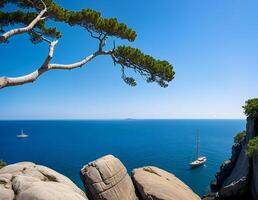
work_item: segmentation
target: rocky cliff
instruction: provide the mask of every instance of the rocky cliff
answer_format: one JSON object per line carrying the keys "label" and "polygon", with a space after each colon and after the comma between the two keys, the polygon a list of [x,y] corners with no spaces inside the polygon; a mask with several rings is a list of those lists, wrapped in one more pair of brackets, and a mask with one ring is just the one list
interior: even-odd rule
{"label": "rocky cliff", "polygon": [[70,180],[66,177],[51,169],[46,167],[27,162],[18,163],[6,166],[0,169],[0,200],[85,200],[167,200],[200,200],[200,197],[193,192],[190,188],[172,174],[169,173],[156,167],[149,166],[135,169],[132,174],[132,180],[126,169],[120,160],[111,155],[107,155],[85,165],[80,172],[81,178],[84,184],[87,196]]}
{"label": "rocky cliff", "polygon": [[221,165],[220,170],[216,175],[216,180],[211,183],[211,193],[202,199],[206,199],[233,200],[241,200],[245,199],[250,200],[258,200],[258,158],[255,153],[252,157],[248,157],[246,152],[247,146],[249,141],[258,135],[258,117],[248,117],[247,120],[246,131],[246,135],[243,140],[238,143],[234,144],[232,148],[232,155],[230,159],[226,161]]}

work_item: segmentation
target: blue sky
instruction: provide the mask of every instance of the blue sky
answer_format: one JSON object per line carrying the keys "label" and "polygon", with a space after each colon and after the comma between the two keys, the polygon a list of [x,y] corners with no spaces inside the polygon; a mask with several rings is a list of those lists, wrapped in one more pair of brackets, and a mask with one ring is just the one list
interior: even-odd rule
{"label": "blue sky", "polygon": [[[172,63],[176,72],[176,76],[167,89],[161,88],[155,84],[147,84],[137,75],[138,85],[133,88],[125,84],[121,79],[120,67],[113,65],[110,58],[100,57],[83,68],[72,71],[55,71],[49,72],[42,76],[34,83],[16,87],[11,87],[0,90],[0,119],[103,119],[126,118],[244,118],[242,107],[244,100],[258,96],[258,2],[254,0],[164,0],[157,1],[115,0],[104,1],[78,0],[72,1],[58,0],[57,2],[69,9],[78,10],[82,8],[92,8],[102,12],[105,17],[116,17],[137,31],[138,35],[137,40],[132,45],[157,58],[165,59]],[[24,74],[36,69],[42,62],[47,52],[47,44],[33,45],[29,42],[28,37],[26,35],[13,37],[8,45],[0,45],[1,64],[0,75],[16,76]],[[97,49],[97,42],[90,38],[87,32],[81,28],[58,24],[63,34],[55,50],[55,57],[53,62],[64,63],[71,63],[80,60]],[[128,43],[118,39],[117,44]]]}

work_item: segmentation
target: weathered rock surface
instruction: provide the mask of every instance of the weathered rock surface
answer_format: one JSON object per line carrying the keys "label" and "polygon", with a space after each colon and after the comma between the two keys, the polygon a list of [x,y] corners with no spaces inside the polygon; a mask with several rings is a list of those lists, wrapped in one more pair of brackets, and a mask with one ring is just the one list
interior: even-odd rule
{"label": "weathered rock surface", "polygon": [[250,158],[246,154],[246,150],[249,140],[257,136],[258,134],[258,118],[247,117],[246,136],[244,140],[239,143],[241,144],[235,144],[232,148],[232,155],[229,161],[224,162],[216,176],[216,180],[211,184],[211,188],[212,192],[216,192],[216,198],[213,199],[234,199],[232,200],[241,199],[250,199],[258,200],[258,160],[257,156]]}
{"label": "weathered rock surface", "polygon": [[258,156],[254,156],[253,159],[253,170],[252,185],[252,194],[254,198],[254,200],[258,200]]}
{"label": "weathered rock surface", "polygon": [[81,169],[81,178],[84,184],[87,194],[90,199],[97,200],[135,200],[137,199],[132,181],[128,174],[126,169],[120,160],[111,155],[107,155],[92,162],[88,164]]}
{"label": "weathered rock surface", "polygon": [[65,199],[74,200],[87,200],[87,197],[85,195],[71,180],[64,176],[49,168],[42,166],[29,162],[22,162],[3,167],[0,171],[0,200],[14,200],[12,199],[20,200],[67,200]]}
{"label": "weathered rock surface", "polygon": [[[250,172],[249,159],[245,152],[245,150],[241,150],[241,151],[237,159],[235,166],[228,177],[223,181],[222,187],[219,193],[221,197],[226,198],[224,197],[240,196],[244,195],[247,191],[248,189],[248,185],[250,176]],[[242,145],[242,149],[246,149],[246,143],[245,141]]]}
{"label": "weathered rock surface", "polygon": [[200,200],[200,197],[197,195],[186,185],[172,174],[169,173],[156,167],[142,167],[144,168],[140,168],[133,170],[132,177],[135,185],[137,189],[140,194],[142,199],[147,200]]}

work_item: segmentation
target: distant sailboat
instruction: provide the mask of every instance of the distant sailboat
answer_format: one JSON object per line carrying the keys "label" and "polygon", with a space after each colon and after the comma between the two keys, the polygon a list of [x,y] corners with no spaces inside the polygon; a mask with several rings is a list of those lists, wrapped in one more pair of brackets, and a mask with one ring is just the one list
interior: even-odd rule
{"label": "distant sailboat", "polygon": [[204,156],[199,156],[199,147],[200,149],[199,144],[199,130],[197,130],[197,143],[196,147],[197,159],[189,163],[190,167],[193,168],[198,167],[204,164],[207,160],[208,159]]}
{"label": "distant sailboat", "polygon": [[30,136],[26,134],[22,131],[24,130],[22,129],[20,134],[16,135],[17,138],[26,138]]}

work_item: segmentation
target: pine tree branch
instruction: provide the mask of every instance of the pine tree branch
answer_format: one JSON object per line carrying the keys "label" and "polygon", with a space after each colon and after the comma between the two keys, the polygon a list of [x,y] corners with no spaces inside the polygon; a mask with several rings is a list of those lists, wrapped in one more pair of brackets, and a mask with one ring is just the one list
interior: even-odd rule
{"label": "pine tree branch", "polygon": [[31,23],[27,26],[26,27],[13,29],[5,33],[0,36],[0,43],[2,43],[6,41],[11,37],[15,35],[21,34],[27,32],[31,31],[35,26],[38,22],[45,19],[46,18],[42,16],[47,12],[47,8],[44,2],[42,1],[41,1],[44,6],[44,8]]}
{"label": "pine tree branch", "polygon": [[35,71],[29,74],[23,76],[15,77],[0,77],[0,89],[5,88],[3,87],[22,85],[24,84],[33,82],[40,76],[44,73],[51,70],[58,69],[66,70],[70,70],[84,66],[84,65],[92,60],[96,57],[100,55],[112,55],[113,51],[114,50],[108,51],[98,51],[94,53],[80,61],[75,63],[64,65],[66,64],[50,64],[50,62],[53,56],[54,50],[54,48],[57,43],[57,41],[52,41],[49,47],[49,53],[41,67]]}
{"label": "pine tree branch", "polygon": [[53,57],[54,49],[54,48],[58,42],[57,40],[55,41],[51,42],[49,46],[49,51],[47,57],[46,57],[44,62],[40,68],[33,72],[29,74],[23,76],[17,77],[0,77],[0,89],[4,88],[4,87],[20,85],[27,83],[29,83],[35,81],[38,77],[50,69],[49,68],[48,69],[49,63]]}
{"label": "pine tree branch", "polygon": [[113,51],[98,51],[94,53],[80,61],[75,63],[69,64],[49,64],[49,69],[60,69],[69,70],[81,67],[92,60],[96,57],[100,55],[112,55]]}

